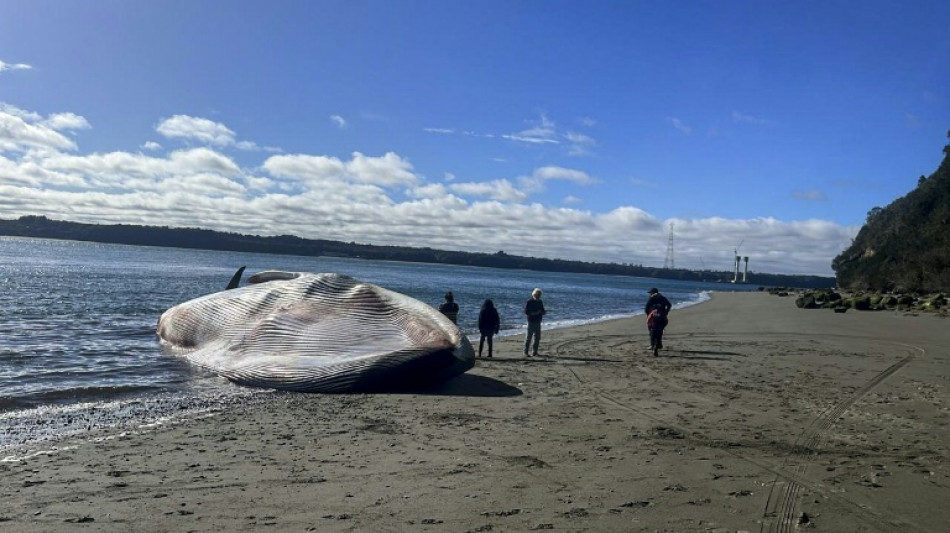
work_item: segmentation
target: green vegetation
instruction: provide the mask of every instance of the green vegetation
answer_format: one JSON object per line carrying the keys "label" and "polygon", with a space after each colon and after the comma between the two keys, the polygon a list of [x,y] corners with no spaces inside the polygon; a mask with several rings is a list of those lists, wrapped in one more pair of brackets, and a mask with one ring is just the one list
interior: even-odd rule
{"label": "green vegetation", "polygon": [[[380,246],[324,240],[310,240],[288,235],[272,237],[253,236],[199,229],[125,225],[95,225],[52,220],[42,216],[25,216],[15,220],[0,220],[0,235],[85,241],[121,244],[308,256],[325,256],[397,261],[446,264],[543,271],[604,274],[711,282],[732,280],[732,273],[724,271],[696,271],[647,267],[635,265],[573,261],[515,256],[501,251],[491,254],[391,246]],[[835,281],[829,277],[769,274],[749,272],[749,283],[758,285],[808,287],[831,287]]]}
{"label": "green vegetation", "polygon": [[850,246],[835,258],[832,263],[838,286],[844,289],[859,290],[930,293],[950,291],[950,143],[943,148],[944,158],[937,170],[929,177],[921,176],[915,189],[884,208],[874,207],[868,213],[866,222]]}

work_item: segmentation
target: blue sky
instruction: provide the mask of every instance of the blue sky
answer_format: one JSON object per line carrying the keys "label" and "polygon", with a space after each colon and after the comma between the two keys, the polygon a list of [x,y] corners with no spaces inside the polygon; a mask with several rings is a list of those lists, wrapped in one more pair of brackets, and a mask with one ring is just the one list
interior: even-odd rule
{"label": "blue sky", "polygon": [[937,168],[950,126],[950,3],[937,1],[871,2],[608,2],[180,1],[0,2],[0,219],[35,213],[80,222],[154,224],[351,241],[663,266],[672,222],[675,267],[729,270],[734,249],[749,257],[751,271],[831,275],[830,260],[848,245],[872,207],[887,205]]}

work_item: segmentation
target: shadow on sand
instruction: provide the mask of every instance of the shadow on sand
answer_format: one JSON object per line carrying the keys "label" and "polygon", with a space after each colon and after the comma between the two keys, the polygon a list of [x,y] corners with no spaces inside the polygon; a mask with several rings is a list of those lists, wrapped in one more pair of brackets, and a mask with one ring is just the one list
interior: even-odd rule
{"label": "shadow on sand", "polygon": [[665,353],[661,352],[660,356],[663,357],[683,359],[702,360],[721,360],[728,357],[744,357],[744,355],[739,353],[726,351],[683,350],[675,350]]}
{"label": "shadow on sand", "polygon": [[[541,355],[528,358],[494,358],[486,360],[491,364],[513,365],[536,364],[550,364],[560,362],[569,361],[585,363],[625,363],[630,361],[627,359],[590,358],[571,356],[564,356],[556,355],[552,356],[546,355]],[[484,360],[479,359],[480,362]]]}
{"label": "shadow on sand", "polygon": [[523,391],[496,379],[472,374],[463,374],[447,381],[429,386],[404,389],[392,392],[445,396],[492,397],[509,397],[522,395]]}

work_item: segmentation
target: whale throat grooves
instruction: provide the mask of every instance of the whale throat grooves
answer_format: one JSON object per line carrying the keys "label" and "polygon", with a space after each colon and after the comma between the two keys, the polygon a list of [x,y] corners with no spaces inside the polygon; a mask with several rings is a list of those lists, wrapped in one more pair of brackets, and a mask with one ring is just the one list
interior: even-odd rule
{"label": "whale throat grooves", "polygon": [[402,294],[340,274],[320,274],[267,271],[250,276],[249,285],[203,296],[180,304],[166,311],[159,320],[157,332],[164,351],[184,358],[196,366],[212,371],[236,383],[248,386],[312,392],[339,392],[395,389],[441,381],[463,373],[474,366],[474,353],[469,342],[451,321],[429,305]]}

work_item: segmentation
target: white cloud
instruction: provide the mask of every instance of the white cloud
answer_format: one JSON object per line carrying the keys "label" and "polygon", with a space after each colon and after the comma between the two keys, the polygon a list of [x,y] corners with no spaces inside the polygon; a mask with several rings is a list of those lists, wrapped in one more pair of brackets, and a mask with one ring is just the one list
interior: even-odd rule
{"label": "white cloud", "polygon": [[281,152],[279,148],[266,146],[261,148],[256,142],[245,140],[237,140],[235,132],[222,123],[203,118],[184,115],[175,115],[169,118],[162,119],[155,129],[160,134],[169,139],[177,139],[196,142],[213,146],[219,148],[232,147],[244,151],[254,151]]}
{"label": "white cloud", "polygon": [[693,128],[687,125],[681,120],[675,117],[668,117],[667,119],[673,126],[673,127],[686,135],[691,135]]}
{"label": "white cloud", "polygon": [[346,120],[341,116],[340,115],[336,115],[334,114],[329,117],[330,121],[334,123],[340,128],[344,128],[347,124]]}
{"label": "white cloud", "polygon": [[103,154],[75,155],[59,154],[42,159],[41,166],[46,169],[65,173],[82,178],[92,186],[116,187],[131,179],[141,179],[145,183],[157,183],[170,178],[203,174],[231,177],[237,177],[241,175],[240,169],[230,158],[207,148],[174,151],[167,157],[154,157],[126,152],[111,152]]}
{"label": "white cloud", "polygon": [[592,138],[586,135],[574,132],[567,132],[563,137],[568,141],[569,147],[568,155],[590,155],[591,151],[596,144],[596,141]]}
{"label": "white cloud", "polygon": [[566,205],[577,205],[583,203],[582,199],[572,195],[568,195],[561,201]]}
{"label": "white cloud", "polygon": [[532,144],[543,144],[547,143],[554,144],[559,144],[557,137],[556,127],[555,123],[542,113],[538,122],[530,128],[521,131],[517,133],[502,135],[502,137],[514,141]]}
{"label": "white cloud", "polygon": [[233,144],[235,147],[241,150],[250,151],[256,151],[260,149],[257,144],[251,141],[239,141]]}
{"label": "white cloud", "polygon": [[413,198],[426,199],[432,199],[445,197],[449,194],[445,184],[437,183],[415,187],[409,190],[408,194]]}
{"label": "white cloud", "polygon": [[31,65],[22,63],[15,63],[13,64],[0,61],[0,72],[11,70],[28,70],[33,68]]}
{"label": "white cloud", "polygon": [[771,124],[771,121],[736,111],[734,110],[732,113],[732,118],[734,122],[744,123],[748,124],[759,125],[767,125]]}
{"label": "white cloud", "polygon": [[533,174],[533,177],[544,181],[557,180],[569,181],[581,185],[590,185],[596,183],[596,180],[591,177],[585,172],[578,170],[555,166],[547,166],[536,169]]}
{"label": "white cloud", "polygon": [[140,145],[142,149],[150,151],[156,151],[161,149],[163,147],[159,143],[152,141],[148,141]]}
{"label": "white cloud", "polygon": [[565,181],[584,186],[595,184],[598,181],[582,171],[556,166],[547,166],[536,168],[530,176],[520,176],[517,181],[522,191],[529,194],[541,193],[545,189],[545,183],[551,181]]}
{"label": "white cloud", "polygon": [[197,173],[171,179],[167,184],[176,187],[181,192],[213,198],[226,196],[239,198],[243,196],[246,191],[246,187],[232,180],[217,174],[205,174]]}
{"label": "white cloud", "polygon": [[371,183],[385,186],[408,185],[414,185],[420,180],[412,171],[412,166],[409,162],[393,152],[389,152],[381,157],[368,157],[358,152],[353,152],[351,161],[347,165],[347,170],[358,182]]}
{"label": "white cloud", "polygon": [[84,117],[71,113],[60,113],[51,115],[42,124],[54,130],[67,130],[88,129],[92,127]]}
{"label": "white cloud", "polygon": [[797,199],[813,201],[823,201],[828,199],[824,192],[816,190],[799,190],[797,191],[793,191],[792,196]]}
{"label": "white cloud", "polygon": [[[588,135],[574,131],[569,131],[563,134],[559,133],[555,122],[545,114],[541,114],[536,121],[531,121],[529,128],[513,133],[497,135],[492,133],[479,133],[475,131],[441,127],[426,127],[422,130],[429,133],[486,139],[500,138],[526,145],[563,145],[567,150],[567,154],[573,156],[590,155],[597,144],[596,140]],[[591,118],[577,119],[581,125],[589,127],[596,124]]]}
{"label": "white cloud", "polygon": [[527,193],[517,189],[512,183],[504,179],[492,180],[494,181],[484,182],[452,183],[449,187],[451,191],[464,196],[468,196],[485,197],[494,200],[505,202],[518,202],[523,201],[528,197]]}
{"label": "white cloud", "polygon": [[37,122],[42,120],[42,115],[37,113],[24,110],[12,105],[0,101],[0,113],[2,113],[18,117],[28,122]]}
{"label": "white cloud", "polygon": [[350,161],[344,162],[335,157],[303,155],[304,154],[272,156],[264,162],[263,168],[276,177],[287,178],[300,178],[313,185],[341,182],[364,183],[387,187],[400,186],[412,186],[419,182],[419,178],[413,173],[411,164],[391,151],[380,157],[369,157],[355,151]]}
{"label": "white cloud", "polygon": [[322,182],[339,180],[343,175],[345,167],[342,161],[333,157],[298,154],[296,155],[282,155],[269,157],[263,164],[263,169],[275,177],[301,179],[307,182],[318,184]]}
{"label": "white cloud", "polygon": [[[561,191],[561,207],[532,203],[530,195],[557,181],[566,188],[594,185],[598,180],[580,169],[546,165],[521,178],[460,182],[447,173],[437,182],[427,183],[405,156],[392,152],[372,157],[356,151],[346,159],[324,154],[269,155],[258,166],[242,167],[226,155],[208,146],[161,153],[158,143],[142,145],[150,154],[122,152],[80,154],[74,142],[51,127],[74,127],[83,123],[64,114],[45,116],[8,106],[0,106],[0,211],[7,218],[31,214],[91,223],[128,223],[203,228],[260,235],[290,234],[305,237],[395,245],[492,252],[502,249],[520,255],[662,266],[665,254],[670,221],[675,224],[677,266],[730,271],[733,251],[741,239],[741,255],[750,257],[750,269],[762,272],[830,274],[830,259],[847,246],[858,229],[820,220],[782,221],[768,218],[748,219],[709,218],[664,220],[639,207],[620,204],[603,211],[589,211],[573,207],[581,196]],[[473,239],[473,231],[491,235],[490,239]]]}
{"label": "white cloud", "polygon": [[639,208],[631,207],[620,207],[596,217],[597,223],[603,228],[615,231],[627,232],[646,231],[656,231],[662,229],[663,223],[648,213]]}
{"label": "white cloud", "polygon": [[0,151],[23,152],[33,149],[60,150],[74,150],[78,147],[72,140],[57,131],[58,127],[70,126],[75,127],[88,127],[88,122],[80,116],[71,114],[62,114],[52,115],[46,119],[35,113],[27,112],[15,107],[4,104],[0,108]]}
{"label": "white cloud", "polygon": [[176,139],[192,140],[221,147],[235,144],[235,133],[223,124],[203,118],[180,115],[175,115],[161,121],[156,127],[156,131],[167,138]]}

